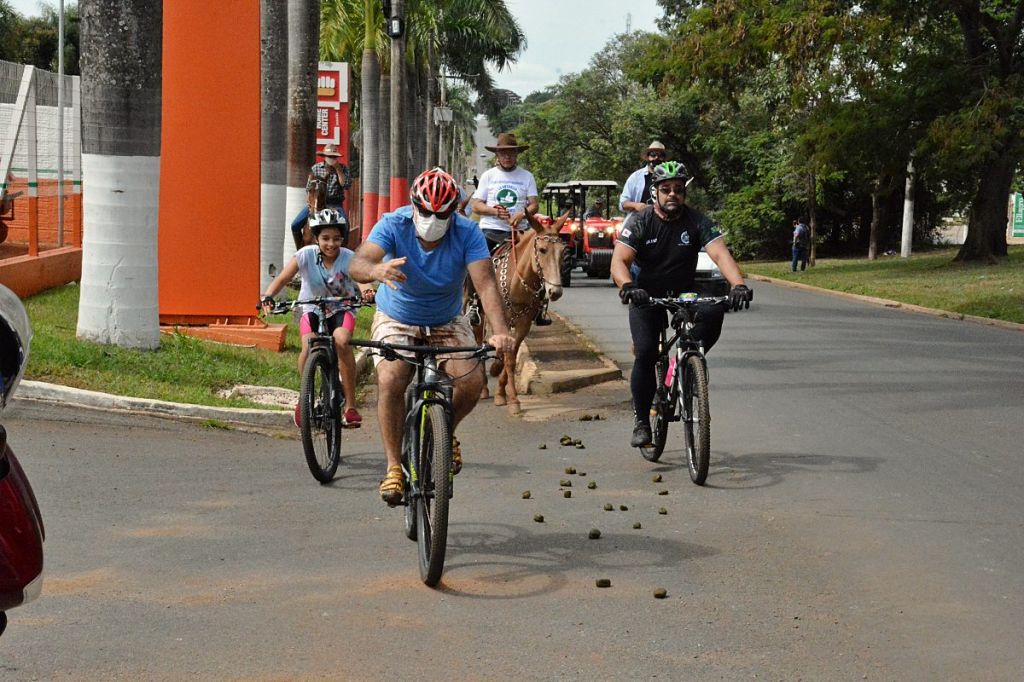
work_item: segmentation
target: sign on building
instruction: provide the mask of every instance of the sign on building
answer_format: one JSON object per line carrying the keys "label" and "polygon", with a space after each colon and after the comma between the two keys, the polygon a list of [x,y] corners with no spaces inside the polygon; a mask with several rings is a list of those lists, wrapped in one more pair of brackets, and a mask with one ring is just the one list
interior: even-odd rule
{"label": "sign on building", "polygon": [[317,115],[317,148],[318,152],[327,144],[334,144],[338,146],[342,162],[349,165],[349,69],[347,63],[335,62],[320,62],[317,85],[318,110]]}

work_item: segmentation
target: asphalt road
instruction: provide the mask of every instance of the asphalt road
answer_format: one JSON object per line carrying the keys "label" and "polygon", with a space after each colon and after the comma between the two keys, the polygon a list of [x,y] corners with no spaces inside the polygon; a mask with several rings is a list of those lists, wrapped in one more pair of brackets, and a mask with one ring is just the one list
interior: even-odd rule
{"label": "asphalt road", "polygon": [[[1024,612],[1024,524],[1021,519],[1024,335],[758,284],[754,308],[727,316],[723,337],[710,356],[713,435],[712,471],[705,489],[690,485],[674,431],[662,464],[648,464],[626,446],[630,426],[623,381],[544,401],[529,400],[525,422],[482,405],[459,431],[468,465],[456,480],[449,558],[440,591],[418,582],[415,546],[401,534],[401,512],[378,503],[374,489],[383,469],[373,422],[346,438],[344,464],[334,485],[320,488],[304,469],[298,441],[147,419],[20,405],[4,415],[4,425],[37,491],[47,525],[47,577],[40,600],[15,611],[0,645],[1,679],[378,679],[400,675],[418,679],[627,679],[1015,680],[1024,674],[1020,613]],[[609,286],[579,281],[554,308],[601,334],[628,342],[623,310]],[[586,450],[559,447],[562,433],[583,439]],[[606,419],[580,423],[578,415],[597,411]],[[572,480],[572,498],[562,497],[561,479]],[[612,588],[595,588],[599,577],[611,578]],[[654,600],[656,587],[667,588],[668,599]],[[566,475],[568,465],[588,475]]]}

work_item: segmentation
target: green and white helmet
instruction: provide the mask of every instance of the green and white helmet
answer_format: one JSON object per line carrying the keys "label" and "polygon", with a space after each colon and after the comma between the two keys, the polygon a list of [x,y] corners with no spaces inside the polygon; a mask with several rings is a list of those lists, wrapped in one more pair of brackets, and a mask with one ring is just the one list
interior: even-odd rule
{"label": "green and white helmet", "polygon": [[652,198],[656,199],[657,186],[662,182],[674,179],[682,180],[684,183],[688,183],[690,177],[682,163],[674,161],[665,161],[655,166],[653,170],[653,179],[651,187]]}

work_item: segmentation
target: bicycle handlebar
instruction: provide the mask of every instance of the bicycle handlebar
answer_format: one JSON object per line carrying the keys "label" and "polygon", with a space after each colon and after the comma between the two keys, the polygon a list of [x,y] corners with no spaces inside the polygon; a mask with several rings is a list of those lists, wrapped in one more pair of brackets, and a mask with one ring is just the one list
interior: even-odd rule
{"label": "bicycle handlebar", "polygon": [[483,356],[492,352],[496,349],[487,343],[479,346],[459,347],[412,345],[397,344],[368,340],[351,339],[348,345],[373,348],[384,351],[386,358],[390,354],[397,354],[397,351],[405,351],[414,353],[418,355],[439,355],[457,353],[472,353],[476,356]]}
{"label": "bicycle handlebar", "polygon": [[730,296],[701,297],[697,296],[685,298],[681,297],[651,298],[648,303],[671,309],[677,309],[687,307],[691,307],[702,304],[718,304],[723,305],[728,304],[730,300]]}
{"label": "bicycle handlebar", "polygon": [[[302,305],[315,305],[323,309],[329,304],[336,303],[341,304],[343,308],[352,309],[372,304],[363,301],[361,297],[318,297],[310,299],[298,299],[289,301],[275,302],[268,314],[282,314],[288,312],[297,306]],[[262,310],[263,302],[261,301],[257,306],[257,310]]]}

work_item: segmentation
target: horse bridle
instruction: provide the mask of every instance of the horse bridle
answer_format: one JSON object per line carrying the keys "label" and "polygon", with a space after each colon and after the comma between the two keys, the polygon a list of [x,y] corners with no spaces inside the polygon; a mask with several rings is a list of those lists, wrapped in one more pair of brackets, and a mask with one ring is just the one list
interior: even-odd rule
{"label": "horse bridle", "polygon": [[[561,239],[557,235],[545,234],[539,234],[534,238],[533,249],[533,255],[539,282],[536,289],[530,290],[525,281],[523,283],[532,296],[532,300],[517,310],[511,299],[510,292],[510,285],[508,276],[509,262],[515,258],[515,243],[514,238],[508,253],[492,259],[496,268],[499,272],[499,289],[505,306],[509,311],[511,316],[507,323],[510,327],[514,327],[516,321],[537,304],[542,302],[546,283],[539,255],[538,242],[543,241],[553,243],[561,243]],[[499,269],[498,265],[499,260],[504,262]]]}

